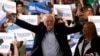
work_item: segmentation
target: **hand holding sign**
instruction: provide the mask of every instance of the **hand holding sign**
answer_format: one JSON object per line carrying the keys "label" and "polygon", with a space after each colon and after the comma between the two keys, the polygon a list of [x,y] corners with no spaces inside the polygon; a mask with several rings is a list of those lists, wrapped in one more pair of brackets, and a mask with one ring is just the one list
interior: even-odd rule
{"label": "hand holding sign", "polygon": [[15,21],[15,19],[13,15],[9,12],[8,13],[7,11],[6,16],[8,20],[6,20],[5,26],[9,26],[13,25],[13,24]]}
{"label": "hand holding sign", "polygon": [[14,16],[10,13],[12,12],[7,12],[6,15],[7,18],[10,19],[14,19]]}
{"label": "hand holding sign", "polygon": [[8,53],[2,53],[3,56],[11,56],[11,54],[12,54],[10,50],[9,49]]}

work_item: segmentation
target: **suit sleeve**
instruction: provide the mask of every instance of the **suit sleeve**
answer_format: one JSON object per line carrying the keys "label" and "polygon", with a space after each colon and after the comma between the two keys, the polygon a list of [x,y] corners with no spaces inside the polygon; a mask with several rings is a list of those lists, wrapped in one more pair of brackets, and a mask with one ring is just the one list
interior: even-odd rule
{"label": "suit sleeve", "polygon": [[91,44],[93,47],[95,51],[92,53],[98,53],[96,54],[100,55],[100,37],[96,37],[98,38],[93,39],[91,43]]}
{"label": "suit sleeve", "polygon": [[65,26],[64,28],[66,33],[69,34],[82,31],[83,25],[79,24],[77,25],[76,25],[73,27],[69,27]]}
{"label": "suit sleeve", "polygon": [[32,25],[26,22],[19,19],[16,19],[16,20],[15,24],[19,25],[21,27],[29,30],[35,33],[38,32],[38,26]]}

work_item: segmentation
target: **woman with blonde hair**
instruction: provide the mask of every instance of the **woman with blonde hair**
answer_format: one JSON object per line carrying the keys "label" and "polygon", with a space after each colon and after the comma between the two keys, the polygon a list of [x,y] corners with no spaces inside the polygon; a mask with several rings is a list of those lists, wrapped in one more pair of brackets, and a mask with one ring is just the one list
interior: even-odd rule
{"label": "woman with blonde hair", "polygon": [[92,22],[86,22],[83,27],[83,35],[80,39],[77,45],[74,56],[100,56],[100,38],[97,34],[96,28],[94,23]]}

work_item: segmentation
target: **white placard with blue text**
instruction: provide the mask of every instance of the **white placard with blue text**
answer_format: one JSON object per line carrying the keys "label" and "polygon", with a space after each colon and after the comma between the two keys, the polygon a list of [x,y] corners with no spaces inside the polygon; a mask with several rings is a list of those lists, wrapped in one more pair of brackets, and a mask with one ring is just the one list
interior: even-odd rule
{"label": "white placard with blue text", "polygon": [[97,30],[98,35],[100,35],[100,16],[90,16],[89,15],[88,20],[94,22],[95,25]]}
{"label": "white placard with blue text", "polygon": [[[6,23],[7,18],[6,17],[6,11],[5,13],[1,7],[0,9],[0,25],[2,25],[5,21]],[[1,5],[0,4],[0,6],[1,6]]]}
{"label": "white placard with blue text", "polygon": [[0,10],[2,10],[4,2],[5,1],[0,0]]}
{"label": "white placard with blue text", "polygon": [[38,14],[42,13],[44,14],[47,13],[45,14],[50,13],[50,8],[45,5],[45,3],[40,2],[36,3],[38,2],[30,2],[28,5],[28,10],[32,13],[40,13]]}
{"label": "white placard with blue text", "polygon": [[3,42],[11,43],[14,39],[14,33],[6,33],[0,32],[0,39],[3,39],[5,41]]}
{"label": "white placard with blue text", "polygon": [[10,43],[4,42],[6,43],[2,43],[0,46],[0,53],[9,53],[10,49]]}
{"label": "white placard with blue text", "polygon": [[20,15],[18,18],[27,22],[33,25],[37,25],[38,23],[38,15]]}
{"label": "white placard with blue text", "polygon": [[55,13],[59,15],[58,16],[64,19],[69,20],[73,20],[71,7],[70,5],[61,5],[55,4],[54,6],[54,10],[58,13]]}
{"label": "white placard with blue text", "polygon": [[34,40],[28,40],[26,43],[26,47],[24,48],[33,48]]}
{"label": "white placard with blue text", "polygon": [[5,1],[4,4],[4,8],[7,12],[8,11],[12,13],[16,13],[16,3],[11,1]]}
{"label": "white placard with blue text", "polygon": [[2,10],[0,10],[0,21],[1,21],[6,17],[6,13]]}
{"label": "white placard with blue text", "polygon": [[31,40],[33,40],[33,37],[32,32],[29,31],[25,29],[18,29],[14,30],[16,32],[14,32],[18,41]]}

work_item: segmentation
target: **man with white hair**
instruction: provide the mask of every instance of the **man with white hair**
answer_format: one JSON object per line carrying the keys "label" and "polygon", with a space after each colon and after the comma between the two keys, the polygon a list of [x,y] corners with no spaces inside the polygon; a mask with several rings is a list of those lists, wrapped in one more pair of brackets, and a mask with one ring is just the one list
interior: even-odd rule
{"label": "man with white hair", "polygon": [[33,49],[32,54],[31,56],[72,56],[70,48],[68,44],[68,42],[66,36],[71,33],[79,31],[82,29],[82,26],[75,25],[77,26],[73,27],[69,27],[71,28],[64,26],[66,25],[62,23],[56,24],[55,25],[55,20],[54,16],[51,15],[51,14],[48,14],[44,15],[43,19],[43,23],[40,23],[40,24],[36,26],[37,25],[32,25],[25,22],[19,19],[18,20],[17,18],[15,23],[20,26],[29,30],[33,32],[35,32],[36,36],[35,37]]}

